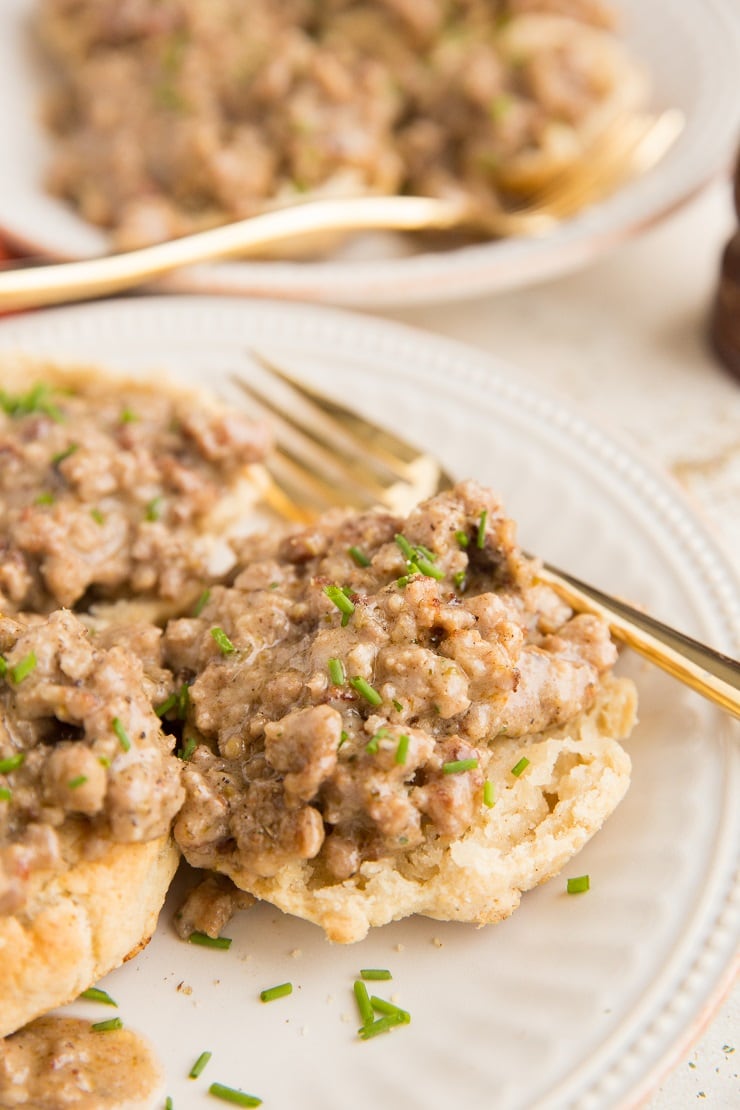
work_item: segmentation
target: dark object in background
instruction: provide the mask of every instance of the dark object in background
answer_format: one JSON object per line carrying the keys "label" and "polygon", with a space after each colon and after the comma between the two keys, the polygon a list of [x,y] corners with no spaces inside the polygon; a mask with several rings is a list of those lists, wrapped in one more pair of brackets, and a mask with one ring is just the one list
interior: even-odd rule
{"label": "dark object in background", "polygon": [[[725,367],[740,379],[740,226],[727,244],[721,259],[719,280],[710,325],[710,339],[715,352]],[[735,172],[734,185],[734,201],[737,218],[740,225],[740,154],[739,154]]]}

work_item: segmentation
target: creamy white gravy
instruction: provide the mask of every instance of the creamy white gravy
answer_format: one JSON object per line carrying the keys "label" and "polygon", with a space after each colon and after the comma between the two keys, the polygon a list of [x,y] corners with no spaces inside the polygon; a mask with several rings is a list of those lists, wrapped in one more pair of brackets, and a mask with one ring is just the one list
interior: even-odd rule
{"label": "creamy white gravy", "polygon": [[162,1088],[163,1072],[150,1046],[140,1035],[127,1028],[103,1032],[95,1031],[87,1020],[52,1015],[39,1018],[0,1042],[0,1109],[23,1107],[39,1110],[141,1110],[150,1107]]}

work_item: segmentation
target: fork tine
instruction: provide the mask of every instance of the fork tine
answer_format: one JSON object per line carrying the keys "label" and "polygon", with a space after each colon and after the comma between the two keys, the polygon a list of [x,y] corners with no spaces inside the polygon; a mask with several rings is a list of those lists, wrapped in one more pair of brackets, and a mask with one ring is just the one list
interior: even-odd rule
{"label": "fork tine", "polygon": [[[310,519],[318,512],[337,505],[365,508],[378,504],[404,514],[420,501],[452,483],[435,459],[299,382],[261,354],[249,352],[262,369],[263,382],[248,381],[241,375],[232,375],[231,381],[248,400],[251,407],[269,420],[275,434],[277,449],[264,467],[288,501],[277,511],[291,519]],[[286,511],[292,502],[298,506],[289,515]],[[271,495],[273,502],[280,500],[274,490]],[[275,390],[276,378],[281,389]]]}

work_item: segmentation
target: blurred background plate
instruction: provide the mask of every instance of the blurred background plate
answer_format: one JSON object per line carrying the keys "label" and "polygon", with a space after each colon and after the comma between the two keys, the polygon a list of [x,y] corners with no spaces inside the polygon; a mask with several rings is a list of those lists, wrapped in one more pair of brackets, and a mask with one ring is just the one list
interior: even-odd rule
{"label": "blurred background plate", "polygon": [[[484,929],[414,918],[377,930],[357,946],[328,945],[319,929],[260,905],[230,923],[231,950],[221,953],[181,943],[171,928],[177,899],[170,899],[153,942],[139,957],[104,980],[126,1024],[148,1035],[165,1064],[175,1107],[207,1108],[206,1084],[216,1080],[259,1094],[267,1107],[315,1110],[412,1110],[451,1107],[467,1110],[620,1110],[637,1105],[699,1032],[731,982],[740,934],[740,751],[737,722],[627,652],[618,667],[640,686],[639,724],[626,746],[634,763],[631,787],[613,817],[561,875],[530,893],[508,921]],[[214,388],[231,372],[249,373],[249,349],[258,349],[322,388],[358,398],[369,416],[440,452],[451,472],[488,482],[502,495],[526,546],[724,650],[736,652],[740,635],[740,590],[730,567],[671,482],[628,449],[543,392],[522,386],[517,369],[460,345],[392,324],[317,307],[224,298],[164,297],[120,301],[33,314],[0,323],[0,351],[65,361],[82,360],[139,375],[166,373]],[[352,981],[362,967],[388,967],[394,976],[386,991],[412,1012],[412,1025],[366,1044],[357,1040]],[[289,979],[295,985],[292,997],[262,1007],[258,991]],[[195,1058],[206,1049],[214,1055],[200,1084],[186,1078]],[[589,873],[591,892],[569,898],[564,879]],[[85,1002],[75,1011],[99,1021],[101,1008]]]}
{"label": "blurred background plate", "polygon": [[[245,293],[368,306],[400,305],[458,298],[531,283],[578,267],[668,214],[729,165],[740,130],[740,99],[737,82],[740,65],[740,8],[735,0],[613,0],[622,18],[622,32],[637,57],[651,72],[654,108],[677,107],[685,113],[687,125],[676,146],[658,167],[641,179],[631,182],[601,204],[564,223],[555,233],[541,239],[511,240],[434,252],[417,250],[412,239],[389,235],[362,237],[325,262],[233,262],[194,267],[168,279],[168,288],[191,291]],[[34,253],[75,258],[107,251],[107,235],[78,218],[64,203],[46,194],[42,182],[50,144],[39,122],[39,81],[27,31],[34,0],[2,0],[0,7],[0,133],[2,137],[0,184],[0,229],[17,244]]]}

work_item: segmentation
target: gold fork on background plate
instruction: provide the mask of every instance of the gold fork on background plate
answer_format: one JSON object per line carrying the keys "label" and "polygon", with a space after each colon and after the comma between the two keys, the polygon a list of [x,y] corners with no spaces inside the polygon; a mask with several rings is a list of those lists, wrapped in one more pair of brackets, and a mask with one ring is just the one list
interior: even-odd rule
{"label": "gold fork on background plate", "polygon": [[[307,524],[332,507],[350,507],[362,510],[378,505],[404,516],[419,502],[453,485],[453,479],[432,455],[416,448],[396,434],[304,384],[262,354],[251,350],[250,358],[261,367],[261,381],[235,374],[230,378],[255,414],[268,420],[274,431],[275,449],[262,470],[264,480],[262,494],[265,505],[286,521]],[[740,719],[740,662],[684,634],[615,597],[539,559],[537,577],[552,588],[576,611],[596,614],[606,621],[613,636],[677,679]]]}
{"label": "gold fork on background plate", "polygon": [[683,129],[684,117],[678,110],[669,109],[657,115],[626,113],[613,119],[587,148],[583,155],[544,181],[541,188],[510,210],[481,212],[464,198],[362,195],[309,200],[273,209],[253,217],[136,250],[78,261],[0,269],[0,312],[98,297],[143,285],[184,266],[248,255],[319,233],[383,230],[412,231],[475,231],[484,237],[531,236],[546,234],[564,220],[605,197],[626,180],[646,172],[661,160]]}

